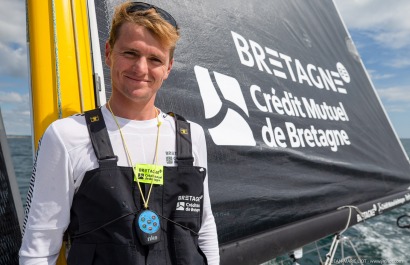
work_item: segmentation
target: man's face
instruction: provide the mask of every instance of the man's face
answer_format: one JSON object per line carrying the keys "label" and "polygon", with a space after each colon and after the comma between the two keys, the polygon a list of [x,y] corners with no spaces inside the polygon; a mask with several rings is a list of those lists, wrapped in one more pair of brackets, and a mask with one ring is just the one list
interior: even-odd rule
{"label": "man's face", "polygon": [[113,94],[117,101],[125,103],[130,103],[130,101],[141,104],[154,103],[156,94],[163,82],[168,76],[172,67],[173,60],[169,60],[169,49],[163,47],[160,43],[145,27],[140,26],[127,22],[121,26],[120,33],[113,48],[106,42],[105,62],[111,68],[111,74]]}

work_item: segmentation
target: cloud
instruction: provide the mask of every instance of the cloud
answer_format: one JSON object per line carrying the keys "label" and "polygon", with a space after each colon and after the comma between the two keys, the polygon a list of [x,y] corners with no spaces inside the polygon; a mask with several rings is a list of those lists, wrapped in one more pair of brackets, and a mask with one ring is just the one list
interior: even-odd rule
{"label": "cloud", "polygon": [[410,44],[410,36],[408,33],[410,29],[395,31],[388,30],[384,29],[386,30],[376,31],[370,35],[374,40],[384,46],[389,47],[395,49],[405,48],[406,46]]}
{"label": "cloud", "polygon": [[0,101],[1,111],[7,135],[31,135],[30,109],[29,98],[29,93],[24,94],[20,94],[15,92],[6,92],[0,91]]}
{"label": "cloud", "polygon": [[388,101],[397,102],[404,102],[408,104],[410,103],[410,98],[409,87],[392,87],[384,89],[379,89],[377,90],[380,97]]}
{"label": "cloud", "polygon": [[370,76],[372,80],[381,80],[393,78],[397,75],[391,74],[378,74],[376,70],[374,70],[368,69],[367,71]]}
{"label": "cloud", "polygon": [[387,65],[396,68],[405,68],[410,66],[410,58],[404,57],[398,57],[400,58],[396,58],[387,63]]}
{"label": "cloud", "polygon": [[26,21],[25,0],[2,0],[0,11],[0,42],[10,44],[16,44],[20,46],[25,46],[26,40]]}
{"label": "cloud", "polygon": [[410,110],[410,98],[409,87],[389,87],[391,88],[380,89],[376,90],[381,99],[388,113],[408,113]]}
{"label": "cloud", "polygon": [[6,132],[7,135],[31,135],[31,131],[30,112],[26,110],[20,110],[16,109],[12,110],[5,110],[1,109],[3,119]]}
{"label": "cloud", "polygon": [[385,107],[388,112],[391,113],[404,113],[408,111],[408,108],[404,107],[406,106],[400,105],[386,105]]}
{"label": "cloud", "polygon": [[410,22],[407,18],[410,11],[410,2],[407,0],[395,0],[394,2],[382,0],[335,0],[336,4],[344,19],[349,28],[368,29],[372,28],[379,29],[389,28],[393,31],[410,30]]}
{"label": "cloud", "polygon": [[408,19],[408,14],[410,14],[410,1],[406,0],[384,1],[386,0],[336,0],[335,2],[348,28],[353,29],[366,30],[369,36],[380,44],[393,49],[397,49],[405,47],[410,44],[410,19]]}
{"label": "cloud", "polygon": [[10,75],[16,77],[21,77],[26,78],[28,73],[27,64],[26,29],[25,1],[21,0],[2,0],[0,11],[0,75]]}
{"label": "cloud", "polygon": [[15,92],[4,92],[0,91],[0,103],[27,103],[28,101],[28,94],[23,95]]}
{"label": "cloud", "polygon": [[28,68],[27,61],[28,61],[26,48],[19,47],[15,49],[0,42],[0,75],[8,75],[12,76],[17,77],[27,78],[28,74]]}

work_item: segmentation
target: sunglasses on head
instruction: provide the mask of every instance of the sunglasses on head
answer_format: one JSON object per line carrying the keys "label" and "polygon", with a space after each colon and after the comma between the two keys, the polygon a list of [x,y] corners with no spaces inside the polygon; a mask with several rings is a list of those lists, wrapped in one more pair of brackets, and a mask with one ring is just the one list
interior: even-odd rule
{"label": "sunglasses on head", "polygon": [[144,11],[148,10],[152,8],[165,20],[169,23],[177,30],[178,30],[178,26],[176,20],[166,11],[158,7],[157,6],[142,2],[132,2],[132,4],[126,9],[127,13],[132,13],[138,11]]}

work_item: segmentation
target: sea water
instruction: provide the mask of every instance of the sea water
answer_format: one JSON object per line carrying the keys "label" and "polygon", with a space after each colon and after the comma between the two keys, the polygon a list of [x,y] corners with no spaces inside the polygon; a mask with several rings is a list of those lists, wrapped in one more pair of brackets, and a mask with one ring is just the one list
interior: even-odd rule
{"label": "sea water", "polygon": [[[344,257],[342,254],[341,247],[337,250],[333,264],[360,264],[360,260],[364,264],[410,264],[410,229],[404,229],[397,227],[396,220],[400,216],[410,212],[410,205],[408,204],[392,210],[386,213],[367,220],[350,228],[343,234],[346,238],[343,243]],[[23,204],[25,206],[27,193],[31,176],[33,160],[33,154],[31,141],[31,137],[8,137],[8,142]],[[325,257],[332,242],[332,237],[328,237],[303,247],[303,257],[297,262],[302,265],[318,265],[321,260],[325,261]],[[289,264],[293,264],[287,255],[285,255],[267,262],[263,265]],[[404,147],[410,158],[410,139],[401,139]],[[360,257],[356,256],[350,242],[355,248]]]}
{"label": "sea water", "polygon": [[23,205],[25,207],[27,193],[29,188],[32,169],[33,163],[33,159],[32,138],[28,136],[9,136],[7,138],[14,168],[15,173],[20,191],[21,196]]}

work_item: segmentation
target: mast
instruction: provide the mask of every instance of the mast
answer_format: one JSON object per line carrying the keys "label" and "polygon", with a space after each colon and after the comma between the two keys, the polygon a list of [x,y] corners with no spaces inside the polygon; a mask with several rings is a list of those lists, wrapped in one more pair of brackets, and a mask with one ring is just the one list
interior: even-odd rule
{"label": "mast", "polygon": [[[47,127],[55,120],[92,109],[105,102],[105,93],[101,87],[101,83],[95,73],[96,69],[93,65],[93,58],[91,50],[91,41],[88,6],[88,2],[80,0],[48,0],[44,3],[39,4],[37,0],[27,0],[27,21],[31,86],[30,93],[31,97],[33,138],[33,150],[37,149],[37,144]],[[65,248],[63,244],[57,264],[61,265],[66,264],[65,257]]]}
{"label": "mast", "polygon": [[90,37],[86,1],[70,0],[49,0],[44,3],[40,4],[35,0],[27,0],[29,59],[30,63],[33,134],[35,146],[49,124],[55,120],[96,107],[96,100],[93,81],[93,72],[90,42]]}

